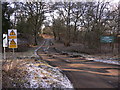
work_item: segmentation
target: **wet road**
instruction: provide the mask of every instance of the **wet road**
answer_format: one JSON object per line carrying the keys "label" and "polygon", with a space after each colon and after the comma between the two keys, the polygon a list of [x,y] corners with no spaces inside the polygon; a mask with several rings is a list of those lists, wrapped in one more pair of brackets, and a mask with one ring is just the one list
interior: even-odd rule
{"label": "wet road", "polygon": [[56,52],[55,48],[54,50],[54,45],[52,45],[51,40],[52,39],[46,39],[44,45],[39,49],[38,54],[46,61],[50,64],[61,69],[68,77],[73,84],[74,88],[118,88],[118,81],[120,80],[118,76],[119,76],[120,68],[120,66],[117,65],[107,64],[99,62],[95,62],[91,60],[86,60],[85,58],[81,57],[71,57],[67,55],[64,55],[60,53]]}

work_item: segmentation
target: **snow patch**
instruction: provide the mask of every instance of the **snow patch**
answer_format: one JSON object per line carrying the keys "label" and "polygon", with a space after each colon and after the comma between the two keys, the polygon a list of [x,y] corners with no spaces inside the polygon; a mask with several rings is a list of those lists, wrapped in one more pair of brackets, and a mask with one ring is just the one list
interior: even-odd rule
{"label": "snow patch", "polygon": [[52,87],[57,88],[73,88],[73,86],[69,80],[66,76],[67,75],[63,75],[58,68],[45,66],[44,67],[40,67],[36,66],[32,63],[27,65],[26,66],[27,69],[26,70],[28,73],[29,74],[27,78],[26,76],[26,78],[29,83],[28,85],[27,83],[25,84],[26,88],[54,88]]}
{"label": "snow patch", "polygon": [[101,62],[105,63],[112,64],[120,65],[120,62],[118,61],[109,60],[105,59],[98,59],[94,57],[95,58],[91,57],[87,57],[86,59],[88,60],[92,60],[97,62]]}

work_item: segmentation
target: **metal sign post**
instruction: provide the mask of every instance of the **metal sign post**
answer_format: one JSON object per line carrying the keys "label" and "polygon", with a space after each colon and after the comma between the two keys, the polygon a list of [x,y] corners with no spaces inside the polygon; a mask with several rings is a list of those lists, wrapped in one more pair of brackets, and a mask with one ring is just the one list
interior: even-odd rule
{"label": "metal sign post", "polygon": [[4,59],[6,59],[6,55],[5,46],[4,49]]}
{"label": "metal sign post", "polygon": [[14,54],[14,47],[13,50],[13,59],[15,57]]}

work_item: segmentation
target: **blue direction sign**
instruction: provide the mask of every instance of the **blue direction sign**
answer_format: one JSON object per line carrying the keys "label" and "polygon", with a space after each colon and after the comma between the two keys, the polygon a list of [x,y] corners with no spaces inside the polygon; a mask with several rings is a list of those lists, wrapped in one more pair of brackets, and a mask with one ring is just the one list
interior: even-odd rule
{"label": "blue direction sign", "polygon": [[100,38],[100,42],[105,43],[110,43],[114,42],[114,36],[101,36]]}

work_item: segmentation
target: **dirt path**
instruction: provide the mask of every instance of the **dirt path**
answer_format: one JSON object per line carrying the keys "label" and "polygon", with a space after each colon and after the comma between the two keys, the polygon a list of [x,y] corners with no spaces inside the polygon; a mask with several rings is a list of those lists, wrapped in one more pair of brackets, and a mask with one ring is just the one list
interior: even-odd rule
{"label": "dirt path", "polygon": [[39,54],[43,59],[44,60],[48,62],[52,65],[58,67],[66,74],[73,84],[74,86],[74,88],[118,88],[118,84],[119,78],[118,79],[120,68],[119,70],[120,66],[116,65],[108,64],[97,62],[95,62],[91,60],[90,61],[85,59],[82,57],[75,57],[73,58],[66,55],[61,55],[61,54],[56,52],[53,47],[54,46],[50,46],[51,44],[50,39],[47,39],[46,44],[39,50]]}

